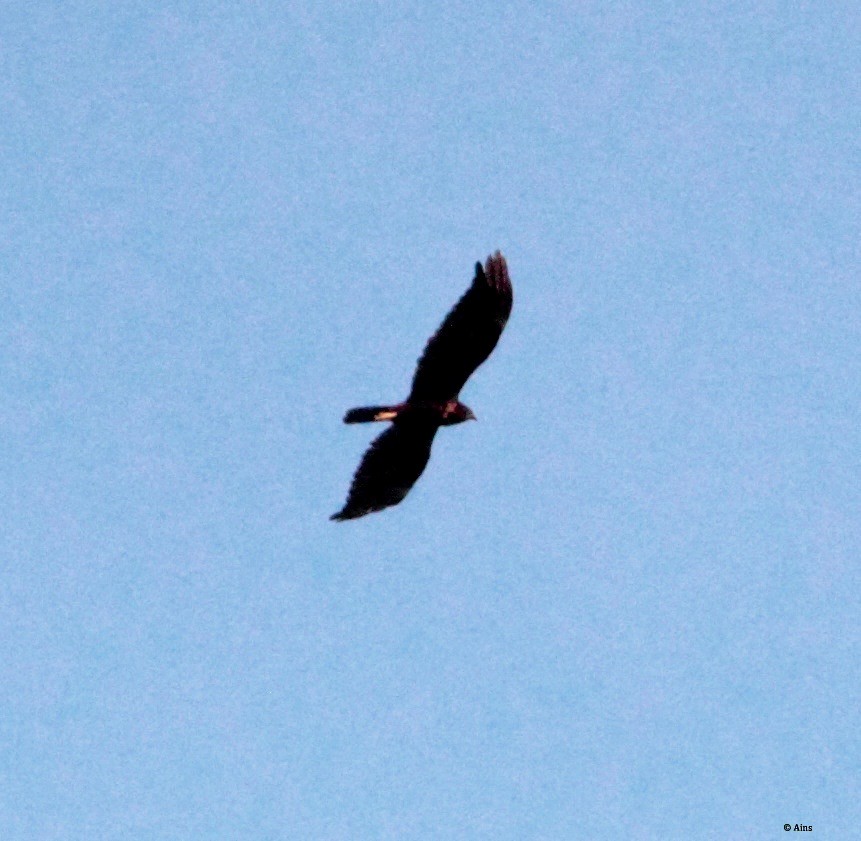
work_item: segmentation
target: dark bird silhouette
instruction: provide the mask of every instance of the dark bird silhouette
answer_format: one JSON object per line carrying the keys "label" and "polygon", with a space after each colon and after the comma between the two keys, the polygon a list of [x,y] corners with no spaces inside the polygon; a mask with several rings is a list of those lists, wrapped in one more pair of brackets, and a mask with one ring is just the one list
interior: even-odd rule
{"label": "dark bird silhouette", "polygon": [[345,506],[330,519],[340,521],[359,517],[400,503],[422,473],[429,459],[433,440],[439,427],[476,419],[471,410],[458,399],[460,391],[474,370],[485,361],[496,345],[510,314],[513,298],[506,262],[499,251],[488,258],[484,267],[477,262],[473,282],[428,342],[416,368],[410,392],[405,402],[396,405],[363,407],[349,410],[344,417],[344,423],[391,421],[391,426],[374,441],[364,455],[353,479]]}

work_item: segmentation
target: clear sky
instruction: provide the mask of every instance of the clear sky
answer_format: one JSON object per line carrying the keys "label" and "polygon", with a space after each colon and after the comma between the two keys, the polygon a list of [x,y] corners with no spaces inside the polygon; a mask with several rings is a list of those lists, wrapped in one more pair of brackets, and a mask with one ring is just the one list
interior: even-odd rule
{"label": "clear sky", "polygon": [[[861,6],[848,2],[261,2],[247,3],[7,3],[0,24],[0,839],[127,839],[544,839],[777,839],[786,823],[812,825],[819,841],[857,837],[861,823],[861,430]],[[331,523],[374,428],[340,424],[347,407],[403,399],[422,345],[471,280],[473,263],[499,247],[509,258],[515,310],[496,351],[462,392],[480,421],[440,431],[428,470],[402,506],[349,523]]]}

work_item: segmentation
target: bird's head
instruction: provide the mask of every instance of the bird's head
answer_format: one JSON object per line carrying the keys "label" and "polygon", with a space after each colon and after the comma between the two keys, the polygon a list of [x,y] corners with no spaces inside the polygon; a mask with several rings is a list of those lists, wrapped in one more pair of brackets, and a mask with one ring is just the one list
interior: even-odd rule
{"label": "bird's head", "polygon": [[454,425],[469,420],[476,420],[475,415],[469,407],[457,401],[451,401],[445,407],[443,414],[443,425]]}

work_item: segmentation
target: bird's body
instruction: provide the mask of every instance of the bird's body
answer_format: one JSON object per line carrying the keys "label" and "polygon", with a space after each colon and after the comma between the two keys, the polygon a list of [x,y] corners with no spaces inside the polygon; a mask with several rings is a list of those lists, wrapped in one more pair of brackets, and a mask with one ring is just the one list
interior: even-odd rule
{"label": "bird's body", "polygon": [[473,282],[428,342],[417,366],[409,396],[400,404],[350,409],[343,419],[347,423],[390,421],[392,425],[375,440],[365,454],[353,479],[346,504],[331,520],[352,519],[397,504],[404,498],[423,471],[429,458],[433,439],[439,427],[452,425],[476,418],[471,410],[458,400],[460,391],[471,374],[492,352],[509,317],[514,298],[504,257],[497,252],[488,258],[484,267],[477,263]]}
{"label": "bird's body", "polygon": [[439,425],[451,425],[475,418],[470,409],[456,399],[442,403],[411,401],[389,406],[362,407],[348,411],[343,420],[346,424],[404,419],[427,417],[437,419]]}

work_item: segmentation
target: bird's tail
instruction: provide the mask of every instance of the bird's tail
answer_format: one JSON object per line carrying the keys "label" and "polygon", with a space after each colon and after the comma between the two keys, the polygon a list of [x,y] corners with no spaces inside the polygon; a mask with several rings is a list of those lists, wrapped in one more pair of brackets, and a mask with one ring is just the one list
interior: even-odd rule
{"label": "bird's tail", "polygon": [[351,409],[344,415],[344,422],[348,424],[357,423],[392,420],[398,416],[401,406],[372,406]]}

